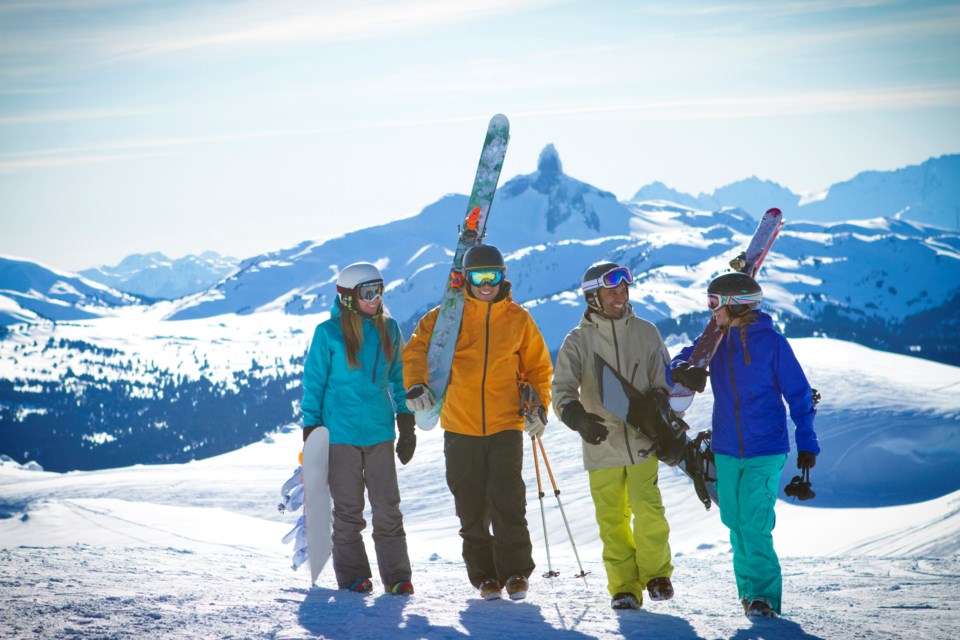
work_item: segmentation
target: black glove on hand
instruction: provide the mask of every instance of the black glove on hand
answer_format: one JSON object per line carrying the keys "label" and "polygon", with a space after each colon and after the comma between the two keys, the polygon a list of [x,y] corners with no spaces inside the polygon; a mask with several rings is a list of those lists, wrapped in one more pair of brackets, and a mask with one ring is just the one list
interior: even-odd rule
{"label": "black glove on hand", "polygon": [[804,470],[812,469],[816,464],[817,455],[813,453],[805,451],[799,451],[797,458],[797,468]]}
{"label": "black glove on hand", "polygon": [[689,362],[680,362],[671,372],[671,377],[673,381],[682,385],[687,388],[697,392],[704,392],[708,373],[706,369],[692,366]]}
{"label": "black glove on hand", "polygon": [[305,442],[311,433],[316,429],[321,427],[323,425],[316,425],[312,426],[303,428],[303,441]]}
{"label": "black glove on hand", "polygon": [[572,401],[565,405],[561,412],[561,421],[573,430],[578,432],[584,441],[593,445],[598,445],[607,438],[609,431],[603,424],[600,416],[587,412],[579,401]]}
{"label": "black glove on hand", "polygon": [[415,422],[414,415],[407,413],[399,413],[395,416],[398,430],[398,437],[395,451],[401,464],[405,465],[412,459],[416,446]]}

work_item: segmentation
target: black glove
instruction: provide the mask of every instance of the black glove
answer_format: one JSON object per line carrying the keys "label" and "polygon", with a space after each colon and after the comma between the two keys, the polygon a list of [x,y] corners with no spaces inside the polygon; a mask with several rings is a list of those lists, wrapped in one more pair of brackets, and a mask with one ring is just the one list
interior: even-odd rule
{"label": "black glove", "polygon": [[397,413],[396,418],[397,428],[399,433],[395,450],[399,461],[405,466],[412,459],[416,446],[415,421],[414,416],[409,413]]}
{"label": "black glove", "polygon": [[689,362],[680,362],[671,372],[671,377],[673,381],[682,385],[687,388],[697,392],[704,392],[708,373],[706,369],[699,367],[692,366]]}
{"label": "black glove", "polygon": [[797,457],[797,469],[807,470],[812,469],[816,464],[817,455],[813,453],[805,451],[799,451]]}
{"label": "black glove", "polygon": [[311,433],[316,429],[321,427],[323,425],[315,425],[303,428],[303,441],[305,442]]}
{"label": "black glove", "polygon": [[609,431],[603,423],[601,417],[595,414],[587,413],[580,401],[572,401],[565,405],[561,412],[561,421],[573,430],[578,432],[584,441],[593,445],[598,445],[607,438]]}

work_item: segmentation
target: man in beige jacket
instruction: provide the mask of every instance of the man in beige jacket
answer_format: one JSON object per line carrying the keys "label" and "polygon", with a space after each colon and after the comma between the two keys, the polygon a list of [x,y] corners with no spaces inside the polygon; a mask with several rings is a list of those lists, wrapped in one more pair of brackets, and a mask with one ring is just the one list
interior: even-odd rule
{"label": "man in beige jacket", "polygon": [[668,388],[665,377],[670,359],[662,338],[654,325],[635,316],[629,298],[630,270],[614,263],[602,262],[590,266],[583,275],[582,286],[588,307],[579,325],[566,336],[559,353],[552,383],[553,406],[561,421],[582,436],[584,466],[589,474],[590,487],[603,548],[603,557],[613,609],[634,609],[640,607],[645,586],[652,600],[667,600],[673,596],[671,554],[668,540],[669,529],[657,481],[659,460],[641,453],[652,447],[650,441],[604,408],[599,393],[595,367],[596,355],[600,356],[642,393],[652,387]]}

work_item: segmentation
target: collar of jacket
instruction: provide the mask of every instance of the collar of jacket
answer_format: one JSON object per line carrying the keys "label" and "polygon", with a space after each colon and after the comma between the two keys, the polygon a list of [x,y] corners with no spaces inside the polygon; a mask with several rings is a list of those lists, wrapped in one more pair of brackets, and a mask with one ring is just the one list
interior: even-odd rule
{"label": "collar of jacket", "polygon": [[623,317],[624,318],[614,319],[604,316],[600,313],[589,308],[585,312],[580,323],[582,327],[593,327],[599,329],[611,326],[611,320],[614,326],[619,326],[625,324],[635,316],[632,304],[627,303],[627,309]]}
{"label": "collar of jacket", "polygon": [[[774,324],[771,316],[762,311],[758,311],[756,320],[747,327],[746,331],[748,336],[760,331],[774,330]],[[727,331],[726,333],[736,336],[736,339],[739,343],[740,329],[738,326]]]}
{"label": "collar of jacket", "polygon": [[[340,317],[343,313],[354,313],[344,309],[338,299],[332,306],[330,315],[330,319],[336,321],[339,325]],[[365,330],[368,325],[372,326],[373,317],[360,314],[356,314],[359,315],[363,323]],[[382,304],[381,306],[381,314],[382,312]]]}
{"label": "collar of jacket", "polygon": [[[511,300],[512,283],[505,279],[501,283],[497,297],[489,303],[483,302],[473,296],[466,291],[464,293],[464,299],[480,305],[491,304],[496,304],[504,300]],[[469,287],[471,285],[465,285],[465,287]]]}

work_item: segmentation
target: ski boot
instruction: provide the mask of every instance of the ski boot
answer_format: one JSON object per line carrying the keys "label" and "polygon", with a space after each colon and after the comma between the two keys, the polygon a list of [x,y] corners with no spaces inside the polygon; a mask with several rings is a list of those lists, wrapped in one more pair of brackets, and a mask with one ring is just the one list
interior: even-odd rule
{"label": "ski boot", "polygon": [[482,599],[489,601],[501,599],[501,587],[498,580],[494,579],[488,579],[481,582],[480,587],[479,586]]}
{"label": "ski boot", "polygon": [[641,605],[637,597],[631,593],[624,592],[622,593],[617,593],[612,599],[611,604],[611,608],[615,610],[621,610],[640,609]]}
{"label": "ski boot", "polygon": [[746,616],[751,619],[756,618],[774,618],[778,617],[776,612],[775,612],[767,601],[761,598],[757,598],[752,601],[747,608],[746,612]]}
{"label": "ski boot", "polygon": [[509,597],[512,600],[521,600],[526,597],[528,589],[528,582],[527,578],[521,575],[516,575],[507,579],[505,586]]}
{"label": "ski boot", "polygon": [[351,583],[347,590],[357,593],[367,594],[372,592],[373,588],[372,582],[367,578],[360,578]]}
{"label": "ski boot", "polygon": [[671,599],[674,595],[674,591],[670,579],[665,577],[659,577],[650,580],[647,584],[647,589],[651,600],[658,601],[663,601]]}

